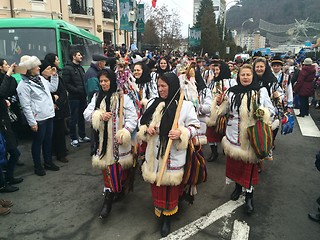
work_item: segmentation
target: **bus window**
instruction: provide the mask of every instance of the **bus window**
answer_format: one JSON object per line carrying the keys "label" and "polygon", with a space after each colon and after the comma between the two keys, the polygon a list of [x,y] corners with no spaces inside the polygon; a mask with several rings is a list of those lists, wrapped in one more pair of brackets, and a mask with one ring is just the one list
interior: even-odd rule
{"label": "bus window", "polygon": [[61,62],[59,63],[64,65],[69,61],[70,45],[71,45],[70,40],[70,34],[65,32],[60,31],[60,37],[61,51],[62,55],[60,60]]}
{"label": "bus window", "polygon": [[25,55],[36,56],[40,59],[44,59],[45,55],[50,52],[57,53],[57,48],[56,44],[55,31],[54,29],[47,29],[13,28],[4,28],[0,30],[0,55],[5,56],[9,64],[14,62],[19,63],[21,56]]}

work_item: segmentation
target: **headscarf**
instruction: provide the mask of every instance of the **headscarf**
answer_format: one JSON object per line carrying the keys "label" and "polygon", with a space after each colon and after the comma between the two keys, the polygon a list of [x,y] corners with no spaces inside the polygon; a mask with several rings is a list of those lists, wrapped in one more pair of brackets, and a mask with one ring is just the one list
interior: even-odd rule
{"label": "headscarf", "polygon": [[252,66],[248,64],[245,64],[240,68],[239,73],[237,76],[237,85],[233,86],[226,92],[230,92],[234,93],[231,100],[231,110],[235,109],[239,112],[240,107],[242,100],[245,95],[247,95],[247,105],[249,112],[250,110],[251,100],[252,94],[252,90],[257,91],[261,88],[258,81],[253,77],[252,83],[251,84],[247,86],[243,86],[240,81],[240,73],[242,69],[251,69],[252,71]]}
{"label": "headscarf", "polygon": [[[265,87],[267,90],[269,97],[271,96],[270,90],[274,82],[277,82],[277,79],[272,72],[271,68],[268,63],[266,59],[262,57],[257,57],[253,64],[253,69],[254,79],[258,79],[257,80],[261,87]],[[263,75],[261,77],[257,75],[255,71],[255,67],[258,62],[263,62],[265,65],[265,71]]]}
{"label": "headscarf", "polygon": [[158,97],[156,98],[149,108],[147,108],[140,121],[141,125],[148,125],[152,121],[152,117],[155,110],[160,103],[162,102],[166,103],[163,111],[163,115],[161,119],[159,130],[160,145],[158,155],[159,157],[159,152],[163,156],[167,145],[168,139],[168,134],[171,129],[174,119],[177,107],[177,102],[179,98],[180,94],[180,85],[179,78],[173,73],[165,73],[159,76],[160,79],[167,83],[169,87],[168,92],[168,97],[165,99]]}
{"label": "headscarf", "polygon": [[[107,112],[110,112],[110,101],[112,94],[116,92],[117,90],[116,76],[114,72],[110,69],[104,69],[98,72],[98,78],[99,80],[102,75],[105,75],[110,81],[110,89],[107,91],[103,91],[100,87],[96,100],[95,109],[96,109],[100,108],[100,105],[103,99],[105,99],[106,109],[103,109]],[[108,122],[104,122],[104,132],[102,148],[100,154],[100,158],[104,158],[103,157],[106,153],[107,146],[108,142]],[[99,136],[97,135],[99,134],[96,130],[94,133],[95,143],[98,143]],[[94,148],[96,148],[99,146],[94,146]]]}
{"label": "headscarf", "polygon": [[139,84],[143,84],[147,83],[151,81],[150,70],[146,64],[141,62],[138,62],[134,64],[134,66],[138,65],[141,66],[142,70],[142,74],[140,78],[136,78],[136,83]]}
{"label": "headscarf", "polygon": [[219,61],[218,64],[219,64],[220,72],[218,76],[213,78],[215,82],[218,81],[225,79],[229,79],[231,78],[231,74],[228,64],[223,61]]}
{"label": "headscarf", "polygon": [[[169,62],[166,58],[162,57],[164,58],[160,58],[158,62],[156,72],[159,74],[163,74],[170,71],[170,66]],[[165,70],[163,70],[160,66],[160,61],[163,61],[161,60],[165,60],[167,64],[167,66]]]}

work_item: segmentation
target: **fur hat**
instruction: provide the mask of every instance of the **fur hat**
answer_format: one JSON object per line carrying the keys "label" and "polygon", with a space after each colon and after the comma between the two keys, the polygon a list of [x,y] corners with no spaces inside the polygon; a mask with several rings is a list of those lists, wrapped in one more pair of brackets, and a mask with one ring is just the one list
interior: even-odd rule
{"label": "fur hat", "polygon": [[303,65],[312,65],[313,62],[311,58],[305,58],[303,62]]}
{"label": "fur hat", "polygon": [[33,56],[25,55],[21,57],[19,65],[20,67],[24,67],[28,70],[30,70],[41,65],[41,63],[39,59],[37,58],[39,57]]}

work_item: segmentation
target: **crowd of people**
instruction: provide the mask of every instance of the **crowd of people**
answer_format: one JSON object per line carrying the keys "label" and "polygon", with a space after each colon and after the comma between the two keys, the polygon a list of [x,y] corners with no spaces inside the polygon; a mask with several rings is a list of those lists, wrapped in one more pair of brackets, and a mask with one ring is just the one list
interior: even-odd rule
{"label": "crowd of people", "polygon": [[[6,150],[9,157],[7,161],[5,174],[0,164],[0,192],[12,192],[20,189],[14,185],[21,183],[24,179],[14,177],[14,169],[20,155],[16,138],[11,126],[10,108],[12,96],[17,95],[24,116],[33,133],[31,151],[34,164],[34,173],[39,176],[45,176],[47,171],[58,171],[59,167],[54,163],[52,156],[54,152],[58,161],[67,163],[67,144],[65,138],[67,128],[69,129],[70,145],[75,148],[86,141],[91,143],[92,166],[102,170],[104,182],[104,200],[99,217],[108,218],[113,202],[121,199],[132,188],[136,166],[140,166],[144,181],[150,183],[155,215],[161,220],[160,236],[167,236],[170,232],[170,223],[172,216],[178,212],[180,200],[192,198],[197,192],[196,185],[190,186],[184,183],[186,162],[190,161],[189,149],[192,145],[197,151],[201,151],[201,146],[209,144],[211,152],[206,158],[206,163],[217,161],[221,147],[226,158],[226,183],[234,183],[235,188],[230,196],[230,200],[238,200],[241,194],[245,194],[245,211],[249,214],[254,213],[253,194],[259,179],[259,174],[263,169],[263,161],[272,159],[277,134],[284,116],[293,113],[293,107],[301,108],[298,117],[309,116],[309,98],[313,96],[318,79],[319,67],[312,59],[306,58],[298,66],[292,58],[284,59],[277,56],[270,59],[257,54],[245,62],[241,58],[234,61],[225,61],[216,57],[191,57],[186,54],[181,55],[162,52],[156,54],[149,52],[139,53],[135,47],[134,51],[124,51],[110,55],[113,49],[106,50],[106,55],[93,54],[91,65],[87,71],[81,66],[82,56],[80,51],[73,51],[70,55],[69,63],[59,70],[59,60],[56,54],[50,53],[41,61],[35,56],[22,56],[19,64],[8,65],[5,59],[0,59],[0,99],[1,123],[0,130],[6,142]],[[263,122],[272,128],[272,147],[265,158],[258,157],[250,142],[246,129],[255,124],[257,107],[262,113]],[[8,214],[13,202],[1,199],[0,215]],[[19,66],[22,79],[19,83],[11,76],[14,72],[15,66]],[[85,120],[91,124],[90,135],[86,135]],[[315,99],[315,104],[319,105],[319,99]],[[41,161],[41,150],[44,162]]]}

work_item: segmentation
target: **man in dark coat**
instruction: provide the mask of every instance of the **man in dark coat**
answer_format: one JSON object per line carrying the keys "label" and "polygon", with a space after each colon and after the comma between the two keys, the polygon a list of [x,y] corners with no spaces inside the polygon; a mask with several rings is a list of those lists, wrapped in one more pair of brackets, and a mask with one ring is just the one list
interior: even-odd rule
{"label": "man in dark coat", "polygon": [[[85,121],[83,115],[85,109],[87,104],[86,99],[86,94],[85,90],[84,79],[85,71],[81,65],[82,60],[82,56],[80,51],[72,51],[70,54],[70,62],[64,67],[62,73],[62,77],[65,82],[67,91],[68,91],[68,96],[71,113],[70,124],[70,130],[71,146],[76,147],[80,147],[79,142],[89,142],[90,138],[87,137],[85,133]],[[78,137],[76,129],[78,125],[78,129],[79,139]]]}

